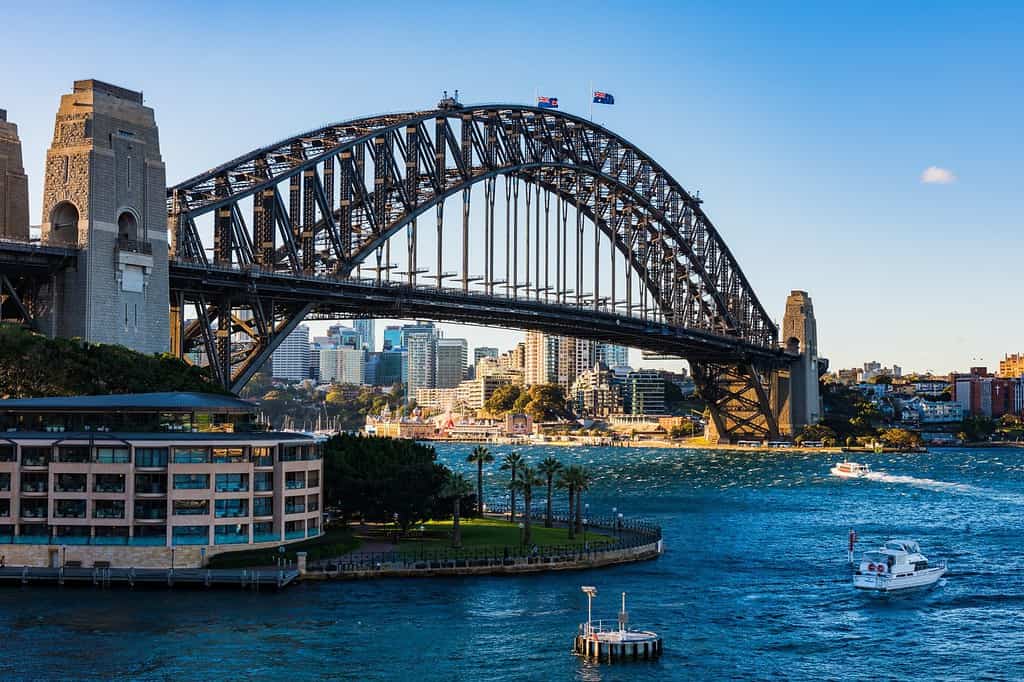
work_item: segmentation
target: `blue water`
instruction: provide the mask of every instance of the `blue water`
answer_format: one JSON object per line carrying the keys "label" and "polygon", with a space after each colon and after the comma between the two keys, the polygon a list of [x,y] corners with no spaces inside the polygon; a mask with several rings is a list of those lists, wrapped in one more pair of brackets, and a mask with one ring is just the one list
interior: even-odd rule
{"label": "blue water", "polygon": [[[659,560],[602,570],[537,576],[306,584],[279,593],[0,588],[0,678],[119,678],[439,680],[854,679],[1020,679],[1024,666],[1024,564],[1021,522],[1024,517],[1024,449],[944,450],[926,454],[867,456],[879,475],[873,480],[840,481],[826,475],[835,457],[819,454],[536,447],[521,450],[532,461],[550,454],[591,467],[598,479],[587,499],[595,516],[616,506],[627,515],[663,524],[668,552]],[[855,525],[865,550],[894,535],[916,538],[929,558],[948,560],[952,570],[942,586],[910,596],[878,600],[852,591],[846,560],[846,532]],[[620,591],[628,591],[632,623],[655,629],[665,637],[665,655],[659,662],[594,666],[568,654],[572,635],[586,611],[580,584],[599,586],[594,615],[614,619]],[[439,446],[442,460],[473,473],[463,462],[469,446]],[[501,473],[495,465],[487,478],[491,499],[496,499]]]}

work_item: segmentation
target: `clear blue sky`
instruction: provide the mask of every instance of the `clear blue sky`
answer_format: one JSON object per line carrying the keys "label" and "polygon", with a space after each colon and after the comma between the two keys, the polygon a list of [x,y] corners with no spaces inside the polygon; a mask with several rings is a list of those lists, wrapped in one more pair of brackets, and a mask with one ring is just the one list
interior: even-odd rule
{"label": "clear blue sky", "polygon": [[[1024,156],[1024,5],[971,3],[857,3],[843,9],[832,3],[749,3],[723,7],[723,3],[403,3],[110,3],[10,2],[5,5],[0,41],[7,62],[0,75],[0,106],[21,129],[32,194],[32,221],[38,223],[42,167],[59,98],[75,79],[93,77],[141,90],[156,111],[170,183],[294,132],[366,113],[431,107],[442,89],[459,88],[466,102],[531,102],[534,92],[559,97],[563,110],[586,112],[588,82],[615,95],[617,105],[598,109],[598,120],[649,152],[690,190],[700,190],[708,210],[768,309],[778,319],[790,288],[808,289],[818,312],[820,351],[838,368],[874,359],[912,369],[946,371],[982,362],[994,366],[1003,352],[1024,351],[1024,321],[1019,303],[1024,287],[1022,160]],[[513,340],[516,334],[467,329],[471,346]]]}

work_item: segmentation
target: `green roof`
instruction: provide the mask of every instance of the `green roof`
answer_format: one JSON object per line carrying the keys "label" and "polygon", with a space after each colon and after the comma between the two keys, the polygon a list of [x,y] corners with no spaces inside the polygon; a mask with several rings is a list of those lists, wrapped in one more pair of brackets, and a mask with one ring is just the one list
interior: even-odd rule
{"label": "green roof", "polygon": [[159,392],[149,393],[34,398],[0,400],[0,412],[12,412],[70,411],[81,412],[108,411],[142,411],[183,412],[202,411],[244,413],[254,412],[257,406],[253,403],[231,396],[193,392]]}

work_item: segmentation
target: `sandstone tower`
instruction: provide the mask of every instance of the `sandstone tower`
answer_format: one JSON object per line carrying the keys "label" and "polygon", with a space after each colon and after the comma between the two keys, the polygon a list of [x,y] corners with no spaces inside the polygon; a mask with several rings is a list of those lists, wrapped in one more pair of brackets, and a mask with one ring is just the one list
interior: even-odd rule
{"label": "sandstone tower", "polygon": [[0,108],[0,238],[28,241],[29,237],[28,185],[23,166],[21,145],[16,125],[7,121],[7,112]]}
{"label": "sandstone tower", "polygon": [[811,299],[806,291],[793,290],[787,298],[781,333],[781,337],[786,350],[794,355],[799,353],[799,359],[790,366],[788,384],[777,398],[783,402],[778,411],[780,415],[780,432],[796,435],[803,426],[818,422],[822,415],[821,401],[819,387],[816,323]]}
{"label": "sandstone tower", "polygon": [[78,336],[93,342],[121,344],[142,352],[165,352],[169,345],[166,183],[153,109],[143,105],[143,94],[94,80],[75,81],[72,93],[62,97],[55,124],[53,140],[47,155],[42,212],[42,238],[44,243],[81,248],[77,269],[66,271],[57,284],[54,298],[55,332],[57,336]]}

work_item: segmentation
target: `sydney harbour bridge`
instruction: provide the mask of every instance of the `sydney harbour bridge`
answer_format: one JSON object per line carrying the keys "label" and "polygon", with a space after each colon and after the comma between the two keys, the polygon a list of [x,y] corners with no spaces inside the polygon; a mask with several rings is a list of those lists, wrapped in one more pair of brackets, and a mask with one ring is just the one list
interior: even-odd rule
{"label": "sydney harbour bridge", "polygon": [[[463,105],[447,96],[434,109],[371,116],[325,126],[253,151],[166,189],[166,251],[137,220],[147,221],[145,209],[111,213],[109,224],[118,231],[113,250],[123,279],[137,260],[148,277],[160,271],[160,262],[146,271],[146,256],[160,261],[166,252],[169,350],[180,357],[200,346],[216,378],[226,387],[240,390],[299,321],[312,318],[367,317],[431,319],[530,330],[616,343],[688,360],[701,396],[707,401],[716,433],[723,439],[779,437],[807,419],[791,414],[794,372],[813,372],[797,346],[780,347],[779,332],[699,199],[688,192],[647,153],[599,124],[561,111],[513,104]],[[100,238],[83,239],[84,222],[99,221],[95,198],[77,199],[73,190],[48,190],[44,205],[43,245],[0,242],[0,269],[5,318],[19,318],[59,334],[56,273],[73,267],[78,252],[99,248]],[[57,147],[61,116],[48,160],[47,184],[61,167]],[[112,132],[114,154],[139,154],[139,136],[128,138],[120,153]],[[58,238],[65,213],[79,238]],[[94,81],[79,82],[108,87],[116,97],[136,94]],[[117,190],[117,204],[130,203],[131,194]],[[87,193],[100,192],[95,169]]]}

